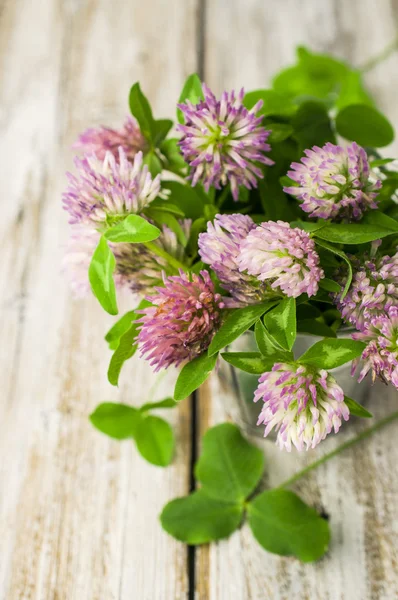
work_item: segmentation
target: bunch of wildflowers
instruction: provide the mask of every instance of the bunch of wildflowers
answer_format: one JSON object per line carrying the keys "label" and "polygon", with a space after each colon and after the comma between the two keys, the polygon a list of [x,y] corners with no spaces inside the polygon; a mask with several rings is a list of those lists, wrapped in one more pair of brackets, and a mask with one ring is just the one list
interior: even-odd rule
{"label": "bunch of wildflowers", "polygon": [[[90,288],[107,311],[117,313],[115,288],[122,288],[146,298],[150,305],[138,310],[128,340],[156,370],[185,364],[195,383],[203,378],[217,361],[218,353],[241,333],[253,327],[259,352],[242,355],[221,352],[220,357],[252,374],[273,367],[261,375],[254,399],[263,401],[258,423],[265,425],[265,436],[275,429],[280,449],[312,449],[347,419],[353,407],[329,370],[341,365],[341,357],[347,355],[347,361],[362,355],[361,380],[368,372],[398,387],[398,252],[386,253],[375,242],[370,253],[363,252],[363,244],[397,233],[396,221],[374,209],[391,207],[382,179],[395,179],[385,170],[385,161],[372,162],[365,150],[351,139],[336,146],[335,133],[344,136],[337,121],[324,126],[314,147],[303,149],[303,141],[316,138],[316,120],[311,125],[311,136],[306,136],[300,120],[314,105],[273,90],[260,90],[252,94],[224,92],[219,99],[195,75],[188,80],[179,104],[179,139],[167,136],[172,123],[166,119],[156,120],[138,84],[133,86],[129,103],[133,114],[120,128],[98,127],[83,131],[74,147],[83,155],[75,160],[76,174],[69,174],[63,201],[73,227],[64,262],[73,290],[82,296],[89,288],[87,271],[90,264]],[[297,331],[333,336],[342,320],[358,329],[350,342],[323,340],[315,359],[294,361],[293,346]],[[167,183],[171,171],[175,180]],[[379,166],[379,175],[370,169]],[[365,236],[360,230],[366,222]],[[325,108],[324,121],[330,118]]]}

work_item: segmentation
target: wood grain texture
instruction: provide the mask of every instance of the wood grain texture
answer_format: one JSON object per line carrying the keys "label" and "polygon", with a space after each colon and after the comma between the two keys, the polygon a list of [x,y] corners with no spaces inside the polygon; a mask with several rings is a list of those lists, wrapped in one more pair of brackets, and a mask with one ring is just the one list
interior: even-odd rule
{"label": "wood grain texture", "polygon": [[[294,488],[304,500],[329,516],[332,533],[330,552],[317,564],[303,565],[294,559],[277,557],[265,552],[255,541],[247,525],[226,541],[199,549],[196,556],[197,566],[196,600],[226,600],[232,598],[247,600],[392,600],[398,597],[398,510],[395,499],[398,493],[398,480],[396,476],[396,439],[398,428],[396,423],[359,446],[334,459],[296,484]],[[300,2],[285,0],[264,3],[256,0],[238,1],[213,0],[208,6],[206,38],[206,57],[205,80],[216,92],[244,85],[247,89],[267,86],[273,74],[293,61],[295,45],[304,44],[317,51],[329,52],[359,66],[378,53],[397,35],[398,2],[365,0],[358,2],[304,0]],[[264,449],[267,467],[263,487],[276,486],[302,467],[350,437],[363,423],[344,428],[338,438],[326,440],[319,449],[307,455],[281,453],[271,442],[251,438],[253,442]],[[366,80],[381,107],[396,126],[398,122],[398,110],[396,101],[398,53],[367,75]],[[228,418],[228,393],[214,377],[201,393],[200,425],[202,433],[210,426]],[[372,391],[369,407],[377,418],[397,409],[398,394],[377,384]],[[385,156],[398,151],[396,142],[391,148],[384,149]]]}
{"label": "wood grain texture", "polygon": [[[206,81],[218,92],[227,87],[265,87],[273,73],[293,60],[295,46],[300,43],[341,56],[360,66],[377,53],[397,34],[398,0],[323,0],[244,0],[209,0],[206,4],[206,36],[198,45],[198,23],[204,21],[203,0],[108,1],[104,0],[3,0],[0,9],[0,130],[1,242],[0,365],[2,386],[0,408],[0,600],[173,600],[188,597],[187,548],[162,532],[157,517],[164,503],[189,489],[190,408],[187,402],[169,416],[177,435],[177,455],[172,467],[162,471],[143,462],[131,444],[113,442],[92,429],[86,417],[99,401],[111,399],[140,404],[149,393],[150,370],[138,359],[125,366],[119,391],[106,383],[107,355],[102,337],[110,322],[94,301],[73,302],[59,269],[67,231],[66,218],[60,207],[60,194],[65,185],[64,170],[71,167],[69,147],[79,130],[96,123],[118,124],[126,114],[129,85],[139,79],[159,118],[171,115],[184,78],[198,67],[197,48],[204,52]],[[224,542],[199,549],[196,554],[196,599],[201,600],[386,600],[398,598],[398,534],[396,424],[318,470],[295,486],[303,499],[329,514],[333,538],[329,555],[315,565],[302,565],[294,560],[268,555],[255,543],[247,525]],[[367,75],[367,83],[394,124],[398,124],[398,59],[397,54]],[[337,444],[332,438],[311,456],[283,455],[269,442],[256,441],[266,454],[268,468],[263,486],[275,486],[308,462]],[[228,418],[228,397],[215,378],[202,390],[199,408],[199,431]],[[396,408],[397,395],[377,385],[372,392],[371,407],[378,417]],[[170,392],[173,378],[168,376],[156,391],[159,398]],[[352,435],[352,429],[345,428],[337,443]]]}
{"label": "wood grain texture", "polygon": [[[119,124],[128,111],[127,98],[130,85],[139,79],[158,117],[172,115],[184,78],[196,68],[196,0],[142,3],[137,1],[20,0],[2,3],[0,27],[1,68],[0,73],[1,215],[1,304],[0,491],[0,599],[5,600],[89,600],[186,598],[187,586],[187,549],[163,532],[157,519],[163,505],[172,497],[186,493],[189,485],[190,409],[187,402],[179,410],[167,412],[177,435],[177,455],[170,469],[156,468],[144,462],[130,442],[119,444],[94,431],[87,418],[98,402],[111,399],[140,404],[146,400],[153,380],[147,365],[135,359],[125,367],[119,391],[111,387],[105,378],[109,357],[103,337],[111,322],[92,298],[82,302],[73,301],[59,269],[67,233],[67,216],[61,209],[60,194],[65,185],[64,171],[72,165],[70,146],[79,131],[93,123]],[[168,376],[156,392],[162,398],[172,390],[172,377]]]}

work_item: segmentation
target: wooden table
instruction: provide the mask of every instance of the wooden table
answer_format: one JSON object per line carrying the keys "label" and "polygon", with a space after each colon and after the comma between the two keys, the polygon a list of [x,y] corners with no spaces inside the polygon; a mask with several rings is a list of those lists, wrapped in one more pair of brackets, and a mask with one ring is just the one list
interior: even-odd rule
{"label": "wooden table", "polygon": [[[228,540],[192,551],[163,532],[157,518],[165,502],[189,491],[192,454],[207,426],[226,420],[216,379],[201,392],[194,420],[193,402],[187,401],[169,415],[179,443],[173,466],[161,470],[142,461],[131,443],[117,443],[94,431],[87,417],[97,403],[108,399],[140,404],[149,394],[150,370],[135,358],[124,370],[119,390],[112,388],[105,377],[109,356],[102,338],[110,323],[94,300],[73,301],[59,270],[67,233],[67,217],[61,209],[60,196],[65,184],[64,171],[72,166],[71,144],[80,130],[95,123],[118,124],[126,114],[129,86],[138,79],[153,105],[157,117],[171,116],[185,76],[197,70],[216,92],[244,85],[247,89],[267,86],[271,75],[293,59],[295,45],[302,43],[316,50],[330,52],[360,66],[396,36],[398,0],[267,0],[112,0],[3,0],[0,5],[1,97],[0,128],[1,160],[1,264],[0,533],[0,596],[2,600],[175,600],[189,597],[204,600],[317,599],[373,600],[398,598],[398,473],[397,423],[307,476],[295,486],[304,499],[329,515],[333,538],[329,554],[317,564],[302,565],[297,560],[269,555],[255,543],[246,525]],[[398,126],[398,53],[366,75],[366,82],[393,123]],[[273,485],[337,444],[331,438],[317,452],[303,456],[281,454],[272,444],[261,442],[268,464],[264,485]],[[371,406],[378,417],[396,408],[398,395],[376,387]],[[171,390],[173,374],[168,374],[155,395],[161,397]],[[347,430],[339,436],[339,443],[353,434]]]}

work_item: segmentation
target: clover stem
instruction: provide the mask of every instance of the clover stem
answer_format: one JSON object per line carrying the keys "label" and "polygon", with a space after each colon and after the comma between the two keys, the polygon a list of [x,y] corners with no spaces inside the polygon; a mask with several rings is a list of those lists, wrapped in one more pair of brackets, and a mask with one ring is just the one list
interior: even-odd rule
{"label": "clover stem", "polygon": [[173,267],[178,271],[181,269],[186,272],[187,266],[172,256],[166,251],[162,248],[152,242],[145,242],[142,244],[152,252],[163,258],[167,261],[169,265]]}
{"label": "clover stem", "polygon": [[381,419],[372,426],[359,433],[358,435],[337,447],[336,449],[326,454],[319,459],[313,462],[280,484],[276,489],[288,487],[316,468],[347,449],[365,439],[386,425],[387,425],[398,419],[398,411],[396,411],[386,417]]}
{"label": "clover stem", "polygon": [[392,53],[398,49],[398,36],[393,41],[386,46],[381,52],[372,58],[367,61],[360,69],[361,72],[364,73],[368,72],[376,66],[388,58]]}

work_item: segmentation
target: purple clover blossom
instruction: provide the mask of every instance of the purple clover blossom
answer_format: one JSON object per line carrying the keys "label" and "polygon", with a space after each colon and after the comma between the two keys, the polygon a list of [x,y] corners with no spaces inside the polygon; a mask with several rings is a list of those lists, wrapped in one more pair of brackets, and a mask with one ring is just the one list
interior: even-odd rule
{"label": "purple clover blossom", "polygon": [[141,151],[135,155],[133,164],[129,162],[123,149],[119,146],[119,161],[108,151],[103,161],[93,155],[87,155],[82,159],[76,158],[75,162],[78,172],[78,177],[68,172],[69,186],[63,196],[64,208],[71,214],[70,224],[82,223],[98,229],[106,228],[106,219],[116,219],[132,213],[140,213],[146,207],[160,194],[160,175],[152,179],[147,165],[143,165],[143,155]]}
{"label": "purple clover blossom", "polygon": [[133,162],[135,155],[140,151],[146,152],[148,145],[146,140],[142,134],[137,122],[132,116],[128,116],[120,129],[115,129],[108,127],[102,126],[95,128],[89,128],[82,133],[72,147],[77,150],[81,151],[85,154],[95,154],[99,160],[104,160],[108,151],[110,151],[117,161],[119,157],[119,147],[122,147],[126,156],[129,161]]}
{"label": "purple clover blossom", "polygon": [[351,263],[354,269],[352,283],[346,295],[342,298],[344,288],[347,280],[347,275],[339,281],[342,287],[340,292],[334,296],[334,300],[344,320],[359,330],[363,329],[366,323],[374,317],[383,314],[391,306],[398,306],[398,253],[392,256],[372,257],[361,262],[358,258],[350,257]]}
{"label": "purple clover blossom", "polygon": [[225,302],[228,307],[244,306],[250,304],[256,304],[278,294],[271,290],[270,286],[261,282],[256,278],[247,274],[240,272],[238,261],[241,243],[256,226],[253,220],[248,216],[240,214],[224,215],[217,214],[213,223],[208,221],[207,232],[199,234],[199,253],[203,262],[210,265],[218,278],[222,288],[226,290],[231,294],[232,298],[224,298]]}
{"label": "purple clover blossom", "polygon": [[253,108],[249,110],[243,105],[244,92],[243,88],[236,97],[235,91],[223,93],[220,102],[207,86],[203,84],[204,99],[194,106],[190,101],[178,105],[185,118],[185,124],[178,126],[183,135],[179,143],[184,158],[191,168],[189,178],[194,186],[201,180],[207,192],[211,185],[218,189],[230,182],[233,198],[237,202],[239,194],[239,185],[250,189],[257,186],[257,178],[264,178],[260,165],[271,165],[275,163],[263,154],[271,150],[267,140],[270,133],[261,125],[263,117],[255,115],[263,105],[262,101],[257,102]]}
{"label": "purple clover blossom", "polygon": [[271,372],[264,373],[259,380],[259,384],[254,397],[255,402],[261,399],[264,403],[257,424],[265,424],[264,438],[275,428],[277,432],[277,443],[280,449],[285,449],[290,452],[293,445],[299,450],[314,448],[333,430],[337,434],[343,420],[349,420],[349,410],[344,401],[344,392],[329,372],[307,366],[283,363],[276,363]]}
{"label": "purple clover blossom", "polygon": [[[114,276],[115,283],[118,288],[126,288],[135,293],[143,295],[153,293],[153,286],[162,282],[162,272],[167,273],[169,268],[167,260],[150,251],[142,244],[116,243],[109,243],[116,260],[116,264]],[[63,268],[75,296],[82,297],[90,293],[90,285],[88,277],[88,270],[93,253],[98,243],[101,234],[95,230],[80,226],[74,228],[68,242],[63,262]],[[184,248],[179,242],[175,233],[167,227],[163,225],[161,234],[153,243],[181,262],[186,258]],[[186,236],[189,237],[191,225],[191,221],[186,219],[178,221]]]}
{"label": "purple clover blossom", "polygon": [[381,186],[381,180],[373,181],[369,180],[370,168],[365,150],[354,142],[345,148],[328,142],[322,149],[316,146],[304,151],[305,156],[300,163],[292,163],[288,176],[296,182],[299,186],[284,187],[284,191],[302,200],[301,207],[311,217],[317,218],[350,221],[360,219],[365,211],[378,208],[375,200],[378,190]]}
{"label": "purple clover blossom", "polygon": [[240,271],[257,277],[259,281],[268,281],[272,290],[279,290],[290,297],[297,297],[304,293],[311,297],[317,293],[319,280],[324,277],[324,272],[319,266],[319,257],[315,250],[315,244],[307,232],[297,228],[291,228],[289,224],[281,221],[274,222],[268,221],[253,229],[241,243],[238,259]]}
{"label": "purple clover blossom", "polygon": [[[398,306],[390,306],[383,314],[373,317],[369,322],[365,323],[363,330],[352,335],[353,339],[367,342],[367,346],[362,354],[361,358],[364,363],[359,376],[359,381],[363,380],[371,370],[373,382],[377,376],[385,383],[391,383],[398,389]],[[354,375],[358,361],[353,362],[352,374]]]}
{"label": "purple clover blossom", "polygon": [[154,305],[142,310],[143,317],[139,320],[140,328],[138,339],[138,345],[142,356],[154,366],[156,371],[173,365],[177,366],[193,359],[203,353],[208,347],[220,324],[221,317],[220,311],[224,306],[221,296],[215,292],[214,285],[208,272],[203,270],[198,275],[185,273],[181,270],[178,276],[164,277],[164,287],[156,287],[154,295],[147,298]]}

